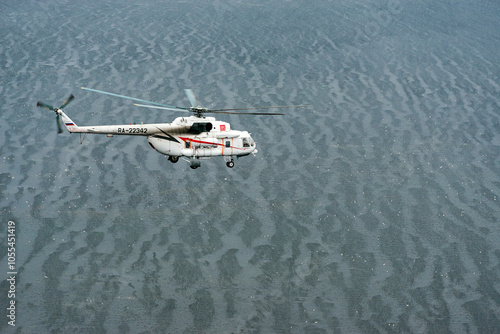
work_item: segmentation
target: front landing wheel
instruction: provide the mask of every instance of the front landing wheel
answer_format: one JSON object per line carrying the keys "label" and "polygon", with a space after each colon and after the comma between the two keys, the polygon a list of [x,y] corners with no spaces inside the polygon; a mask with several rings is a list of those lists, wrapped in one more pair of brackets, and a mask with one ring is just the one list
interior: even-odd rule
{"label": "front landing wheel", "polygon": [[230,161],[229,161],[226,163],[227,167],[232,168],[234,167],[234,161],[232,160]]}

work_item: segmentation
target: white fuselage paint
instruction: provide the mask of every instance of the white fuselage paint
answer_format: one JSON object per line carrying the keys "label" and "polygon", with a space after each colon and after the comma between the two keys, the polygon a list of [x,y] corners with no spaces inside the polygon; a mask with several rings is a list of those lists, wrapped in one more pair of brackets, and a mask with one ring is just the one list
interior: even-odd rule
{"label": "white fuselage paint", "polygon": [[193,157],[197,158],[219,156],[244,156],[257,152],[255,143],[247,131],[232,130],[229,123],[218,121],[212,117],[197,117],[193,116],[176,118],[172,123],[116,125],[92,126],[78,126],[61,110],[57,110],[70,133],[97,134],[104,134],[110,137],[117,135],[127,135],[146,136],[151,146],[160,153],[174,157]]}

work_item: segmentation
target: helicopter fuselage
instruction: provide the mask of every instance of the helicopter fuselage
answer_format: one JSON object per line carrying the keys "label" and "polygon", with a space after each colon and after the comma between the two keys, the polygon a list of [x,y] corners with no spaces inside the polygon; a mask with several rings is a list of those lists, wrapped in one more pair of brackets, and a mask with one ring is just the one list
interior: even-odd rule
{"label": "helicopter fuselage", "polygon": [[78,126],[60,109],[56,111],[62,118],[63,123],[70,133],[93,134],[104,134],[110,137],[117,135],[145,136],[153,149],[162,154],[169,156],[170,161],[177,162],[180,156],[190,158],[192,169],[200,166],[199,159],[221,156],[225,157],[228,167],[234,167],[233,158],[257,153],[255,142],[247,131],[232,130],[230,124],[226,122],[218,121],[213,117],[199,117],[193,116],[176,118],[172,123],[111,125],[87,126]]}

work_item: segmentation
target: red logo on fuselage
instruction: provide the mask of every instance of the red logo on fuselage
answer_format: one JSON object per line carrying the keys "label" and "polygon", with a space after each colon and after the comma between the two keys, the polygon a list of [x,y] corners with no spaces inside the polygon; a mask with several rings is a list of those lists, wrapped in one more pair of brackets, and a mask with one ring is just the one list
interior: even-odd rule
{"label": "red logo on fuselage", "polygon": [[220,124],[220,131],[226,131],[226,127],[223,123],[221,126]]}

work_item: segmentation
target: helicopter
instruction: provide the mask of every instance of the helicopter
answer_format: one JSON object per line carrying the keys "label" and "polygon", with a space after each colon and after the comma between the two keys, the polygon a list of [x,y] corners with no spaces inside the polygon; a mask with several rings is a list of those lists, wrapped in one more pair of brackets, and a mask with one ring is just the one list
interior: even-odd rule
{"label": "helicopter", "polygon": [[287,108],[298,107],[309,107],[305,105],[274,106],[222,109],[209,109],[199,106],[196,97],[191,89],[184,89],[185,93],[192,107],[178,107],[84,87],[80,88],[88,91],[131,100],[137,102],[134,106],[195,114],[184,117],[178,117],[171,123],[113,125],[79,126],[62,110],[76,97],[72,94],[58,109],[39,101],[36,106],[56,112],[58,133],[63,133],[63,124],[70,133],[78,133],[85,136],[89,134],[104,134],[108,137],[119,135],[146,136],[150,146],[158,152],[167,156],[170,162],[175,163],[181,158],[189,162],[192,169],[200,168],[202,159],[218,156],[224,157],[227,167],[234,168],[234,158],[257,154],[256,144],[248,131],[233,130],[229,123],[217,120],[213,117],[203,116],[207,113],[248,115],[264,115],[268,116],[285,115],[281,113],[247,112],[241,111],[255,109]]}

